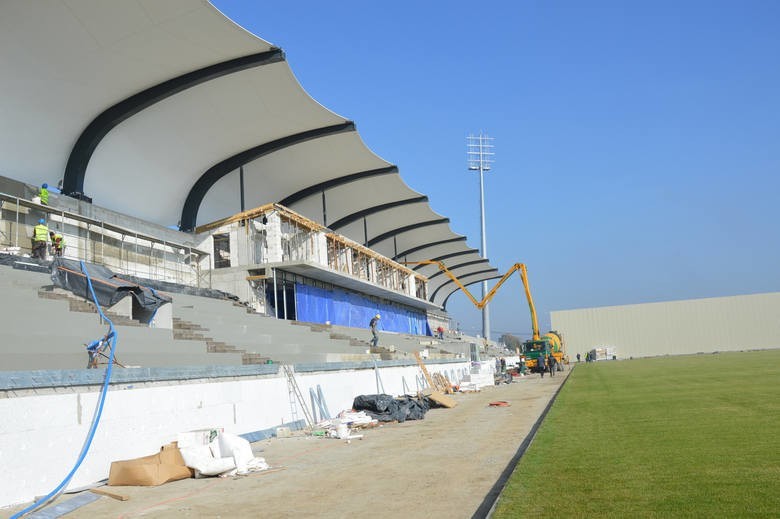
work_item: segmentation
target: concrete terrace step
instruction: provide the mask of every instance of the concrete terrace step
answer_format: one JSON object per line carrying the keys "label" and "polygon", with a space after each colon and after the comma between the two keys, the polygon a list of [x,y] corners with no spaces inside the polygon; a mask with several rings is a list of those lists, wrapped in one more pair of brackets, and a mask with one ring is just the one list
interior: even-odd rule
{"label": "concrete terrace step", "polygon": [[210,353],[224,353],[241,354],[241,365],[258,364],[265,364],[271,359],[267,356],[252,352],[252,353],[221,341],[216,341],[210,337],[206,337],[201,334],[192,332],[192,330],[203,331],[209,332],[210,330],[196,323],[177,318],[173,318],[174,329],[172,337],[176,340],[201,340],[206,342],[206,351]]}
{"label": "concrete terrace step", "polygon": [[207,343],[207,351],[212,352],[224,353],[227,352],[245,353],[247,351],[236,348],[235,346],[229,345],[223,342],[217,342],[209,340]]}
{"label": "concrete terrace step", "polygon": [[[0,354],[3,359],[1,370],[74,369],[84,369],[88,360],[84,345],[106,334],[107,325],[100,322],[95,313],[73,312],[52,289],[50,277],[45,274],[14,269],[0,264],[0,289],[3,295],[0,299]],[[205,341],[174,340],[169,329],[135,326],[117,327],[117,358],[123,365],[148,367],[226,365],[240,365],[244,363],[243,352],[208,353]]]}
{"label": "concrete terrace step", "polygon": [[[69,311],[73,312],[90,313],[98,314],[98,310],[92,302],[88,301],[57,288],[49,284],[48,286],[40,287],[37,292],[39,298],[53,300],[59,300],[68,302]],[[108,310],[104,310],[104,315],[111,320],[114,325],[123,326],[146,326],[146,324],[134,319],[121,315],[115,313]]]}
{"label": "concrete terrace step", "polygon": [[260,354],[250,353],[244,353],[242,356],[242,362],[244,365],[263,364],[267,364],[271,359],[268,357]]}
{"label": "concrete terrace step", "polygon": [[216,339],[236,345],[250,352],[261,352],[277,360],[279,355],[331,354],[331,353],[354,354],[354,348],[348,338],[332,338],[325,334],[312,331],[308,326],[293,326],[289,321],[279,320],[259,314],[248,314],[242,306],[235,306],[232,301],[223,301],[182,294],[174,294],[174,316],[183,319],[203,324]]}
{"label": "concrete terrace step", "polygon": [[198,324],[187,321],[185,321],[178,317],[173,317],[172,320],[173,330],[182,330],[205,331],[209,330],[203,327]]}

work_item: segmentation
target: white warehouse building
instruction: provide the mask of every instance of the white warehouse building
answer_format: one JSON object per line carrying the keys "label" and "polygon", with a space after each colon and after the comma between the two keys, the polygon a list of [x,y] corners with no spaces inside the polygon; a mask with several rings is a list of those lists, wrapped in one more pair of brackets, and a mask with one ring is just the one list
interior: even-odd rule
{"label": "white warehouse building", "polygon": [[579,309],[550,312],[552,327],[563,334],[567,353],[572,360],[579,352],[583,358],[586,352],[598,348],[614,348],[618,359],[654,356],[780,348],[780,292],[757,294]]}

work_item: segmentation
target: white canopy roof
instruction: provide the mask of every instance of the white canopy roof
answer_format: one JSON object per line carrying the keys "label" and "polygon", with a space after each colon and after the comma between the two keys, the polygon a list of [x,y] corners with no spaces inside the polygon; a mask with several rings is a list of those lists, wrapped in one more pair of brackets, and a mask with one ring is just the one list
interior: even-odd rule
{"label": "white canopy roof", "polygon": [[[32,184],[64,180],[64,192],[72,196],[92,198],[96,204],[162,225],[178,224],[185,230],[241,211],[239,167],[243,172],[246,208],[276,201],[382,254],[402,262],[439,258],[452,266],[479,259],[463,237],[452,232],[447,219],[431,211],[427,197],[408,188],[393,165],[376,156],[361,140],[353,123],[321,106],[298,84],[281,50],[242,29],[204,0],[137,0],[132,2],[97,0],[4,0],[0,5],[0,173]],[[434,276],[428,286],[432,301],[441,304],[451,292],[447,276]],[[483,261],[459,267],[470,283],[496,276]],[[437,269],[418,270],[432,276]]]}

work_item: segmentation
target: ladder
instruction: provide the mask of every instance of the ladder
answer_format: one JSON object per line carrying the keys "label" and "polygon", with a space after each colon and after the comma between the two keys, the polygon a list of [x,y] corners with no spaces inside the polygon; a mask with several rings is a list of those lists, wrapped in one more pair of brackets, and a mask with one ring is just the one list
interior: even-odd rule
{"label": "ladder", "polygon": [[288,391],[293,421],[297,421],[297,404],[299,404],[303,412],[306,422],[308,428],[312,428],[315,424],[312,416],[307,407],[295,378],[294,371],[290,365],[283,364],[282,368],[287,379]]}

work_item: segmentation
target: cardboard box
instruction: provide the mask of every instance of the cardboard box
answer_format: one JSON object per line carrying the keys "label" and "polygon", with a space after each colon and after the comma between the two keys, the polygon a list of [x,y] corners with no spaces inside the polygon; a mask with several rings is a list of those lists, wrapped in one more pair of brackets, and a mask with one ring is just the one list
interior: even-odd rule
{"label": "cardboard box", "polygon": [[176,442],[163,446],[159,453],[152,455],[130,460],[116,461],[111,463],[108,486],[156,486],[168,482],[192,477],[192,470],[186,467]]}

